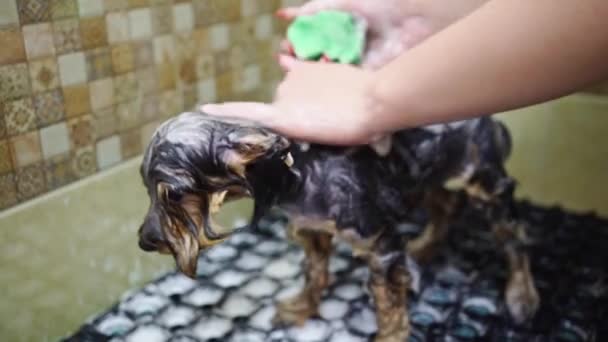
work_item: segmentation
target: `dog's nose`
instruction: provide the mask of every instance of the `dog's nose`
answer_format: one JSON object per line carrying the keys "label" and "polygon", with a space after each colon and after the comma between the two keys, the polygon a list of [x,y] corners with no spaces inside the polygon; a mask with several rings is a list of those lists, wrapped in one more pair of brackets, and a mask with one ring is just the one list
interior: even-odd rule
{"label": "dog's nose", "polygon": [[152,252],[157,250],[157,245],[150,242],[150,241],[143,239],[145,238],[140,238],[138,243],[140,248],[144,251],[148,252]]}

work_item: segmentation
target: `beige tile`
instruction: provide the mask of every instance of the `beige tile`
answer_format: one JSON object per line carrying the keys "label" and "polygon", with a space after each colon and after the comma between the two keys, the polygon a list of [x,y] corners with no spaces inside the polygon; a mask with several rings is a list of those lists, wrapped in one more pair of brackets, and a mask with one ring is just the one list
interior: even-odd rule
{"label": "beige tile", "polygon": [[6,27],[0,27],[0,42],[2,42],[3,47],[0,51],[0,65],[10,64],[15,63],[21,62],[26,60],[26,55],[24,46],[23,41],[23,37],[21,32],[17,26],[8,26]]}
{"label": "beige tile", "polygon": [[216,90],[215,79],[211,78],[199,81],[197,86],[198,90],[198,98],[199,102],[204,103],[212,103],[216,101]]}
{"label": "beige tile", "polygon": [[98,111],[93,114],[93,123],[95,134],[97,139],[104,138],[116,133],[118,130],[118,119],[116,115],[114,107],[111,107]]}
{"label": "beige tile", "polygon": [[106,17],[106,24],[107,30],[108,40],[111,44],[116,43],[124,42],[129,40],[129,21],[128,16],[126,12],[120,11],[122,12],[115,12],[109,13]]}
{"label": "beige tile", "polygon": [[78,0],[78,5],[80,17],[89,17],[102,15],[104,12],[104,5],[102,0]]}
{"label": "beige tile", "polygon": [[114,77],[114,85],[114,98],[116,104],[127,102],[135,98],[138,94],[138,82],[135,74],[133,72]]}
{"label": "beige tile", "polygon": [[152,94],[156,92],[158,88],[158,84],[156,69],[152,66],[144,68],[137,69],[137,79],[139,90],[145,95]]}
{"label": "beige tile", "polygon": [[149,143],[153,135],[160,124],[160,121],[153,121],[143,126],[140,132],[141,134],[141,145],[145,148]]}
{"label": "beige tile", "polygon": [[77,0],[50,0],[50,7],[51,17],[55,20],[59,19],[70,18],[76,16],[78,12]]}
{"label": "beige tile", "polygon": [[143,120],[143,116],[141,110],[141,103],[138,101],[131,101],[124,103],[118,104],[116,108],[116,115],[118,119],[118,130],[122,132],[133,129],[137,127],[141,124]]}
{"label": "beige tile", "polygon": [[90,112],[90,96],[89,91],[88,84],[80,84],[82,85],[77,85],[63,88],[63,92],[65,111],[66,117],[72,117],[84,114]]}
{"label": "beige tile", "polygon": [[246,92],[253,91],[261,85],[261,71],[259,65],[252,65],[244,68],[238,74],[238,79],[233,85],[237,89],[232,89],[236,92]]}
{"label": "beige tile", "polygon": [[183,98],[182,93],[174,90],[170,90],[164,92],[160,94],[159,100],[159,104],[160,116],[164,118],[172,117],[179,113],[183,110]]}
{"label": "beige tile", "polygon": [[59,85],[59,75],[56,62],[55,57],[48,57],[43,59],[30,62],[29,67],[32,90],[35,92],[43,92],[57,88]]}
{"label": "beige tile", "polygon": [[175,62],[177,58],[177,52],[175,48],[175,39],[173,35],[163,35],[154,38],[153,42],[154,54],[154,60],[156,64],[158,64]]}
{"label": "beige tile", "polygon": [[43,57],[55,54],[55,51],[52,28],[49,22],[37,24],[27,25],[22,27],[26,51],[28,59]]}
{"label": "beige tile", "polygon": [[110,12],[115,11],[127,9],[129,5],[127,0],[99,0],[104,2],[104,7],[106,12]]}
{"label": "beige tile", "polygon": [[172,6],[168,4],[163,4],[161,5],[153,6],[151,9],[153,33],[157,35],[166,34],[171,33],[173,29],[173,19]]}
{"label": "beige tile", "polygon": [[0,26],[6,25],[19,24],[19,18],[17,8],[16,0],[4,0],[0,2]]}
{"label": "beige tile", "polygon": [[62,86],[69,86],[83,83],[87,81],[87,76],[86,63],[85,56],[83,52],[78,52],[59,56],[58,60],[61,82]]}
{"label": "beige tile", "polygon": [[269,39],[273,36],[273,18],[270,14],[266,14],[257,17],[256,22],[256,28],[255,30],[256,34],[256,38],[260,40]]}
{"label": "beige tile", "polygon": [[60,123],[46,127],[40,130],[40,139],[42,146],[42,153],[45,159],[48,159],[55,156],[68,152],[70,149],[70,145],[69,134],[66,122],[62,122]]}
{"label": "beige tile", "polygon": [[130,27],[130,36],[132,40],[144,39],[148,38],[152,36],[152,16],[150,8],[142,8],[129,11],[128,15]]}
{"label": "beige tile", "polygon": [[173,5],[173,14],[174,30],[177,32],[191,32],[194,28],[194,17],[192,3],[186,2],[188,3],[181,3]]}
{"label": "beige tile", "polygon": [[156,94],[146,95],[143,101],[141,108],[142,118],[142,122],[149,122],[154,120],[158,118],[158,100]]}
{"label": "beige tile", "polygon": [[11,154],[13,158],[13,165],[17,168],[24,167],[42,160],[41,146],[38,131],[33,131],[28,133],[16,136],[11,139]]}
{"label": "beige tile", "polygon": [[90,82],[89,86],[90,94],[90,103],[92,111],[96,111],[112,106],[114,103],[114,87],[112,78],[106,78]]}
{"label": "beige tile", "polygon": [[122,133],[120,136],[121,144],[121,153],[123,158],[130,158],[136,156],[142,152],[141,136],[140,130],[141,129],[137,128]]}
{"label": "beige tile", "polygon": [[253,16],[258,13],[257,12],[258,8],[257,4],[259,2],[255,0],[241,0],[241,15],[244,17],[248,17]]}
{"label": "beige tile", "polygon": [[209,28],[210,39],[210,43],[212,50],[217,51],[227,49],[230,45],[230,28],[227,24],[223,23],[221,24],[216,24]]}
{"label": "beige tile", "polygon": [[97,165],[99,169],[104,169],[111,166],[116,164],[122,160],[121,149],[121,144],[119,136],[115,136],[117,135],[102,140],[98,142],[96,147],[97,157]]}
{"label": "beige tile", "polygon": [[153,48],[152,41],[147,40],[145,41],[139,41],[131,43],[133,47],[135,58],[135,63],[137,68],[146,67],[154,63],[154,53]]}

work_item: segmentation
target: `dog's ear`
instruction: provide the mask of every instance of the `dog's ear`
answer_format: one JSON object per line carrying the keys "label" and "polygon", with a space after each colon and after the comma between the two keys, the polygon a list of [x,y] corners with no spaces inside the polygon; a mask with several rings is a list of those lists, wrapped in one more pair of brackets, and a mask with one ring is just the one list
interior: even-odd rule
{"label": "dog's ear", "polygon": [[[286,157],[286,153],[291,143],[285,138],[269,131],[265,129],[254,127],[242,127],[230,133],[227,138],[229,146],[223,152],[221,156],[222,160],[230,169],[241,177],[245,177],[245,171],[247,166],[253,162],[262,158],[271,158],[277,156]],[[289,156],[286,162],[289,165],[292,161]]]}

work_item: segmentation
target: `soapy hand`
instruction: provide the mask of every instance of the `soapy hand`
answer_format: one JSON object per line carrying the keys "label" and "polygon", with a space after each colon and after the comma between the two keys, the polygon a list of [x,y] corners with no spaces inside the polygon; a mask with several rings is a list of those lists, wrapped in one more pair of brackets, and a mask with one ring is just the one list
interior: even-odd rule
{"label": "soapy hand", "polygon": [[248,120],[258,122],[267,127],[292,138],[304,141],[329,144],[350,145],[366,144],[380,137],[382,132],[377,130],[379,121],[373,118],[374,108],[369,96],[369,87],[373,72],[347,65],[300,61],[284,55],[279,58],[280,65],[289,72],[277,90],[275,100],[272,104],[235,102],[216,105],[214,104],[204,105],[201,111],[214,115]]}

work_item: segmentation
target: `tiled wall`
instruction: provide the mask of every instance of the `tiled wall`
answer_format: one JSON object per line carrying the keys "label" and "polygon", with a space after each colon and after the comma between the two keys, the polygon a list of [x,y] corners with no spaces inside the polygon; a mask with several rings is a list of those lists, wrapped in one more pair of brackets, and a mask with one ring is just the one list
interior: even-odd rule
{"label": "tiled wall", "polygon": [[203,102],[231,99],[267,99],[280,75],[272,58],[283,28],[272,14],[282,3],[275,0],[0,0],[0,209],[4,209],[102,170],[141,153],[152,131],[165,118]]}

